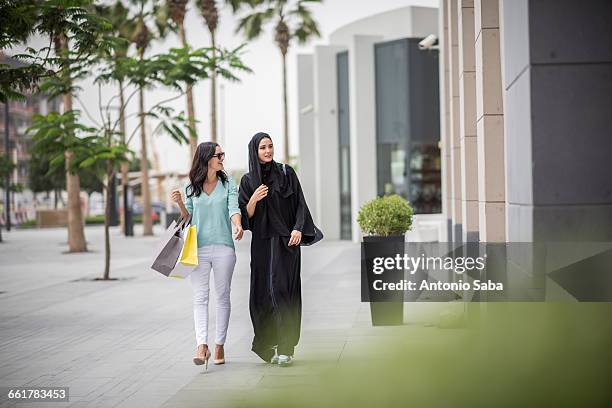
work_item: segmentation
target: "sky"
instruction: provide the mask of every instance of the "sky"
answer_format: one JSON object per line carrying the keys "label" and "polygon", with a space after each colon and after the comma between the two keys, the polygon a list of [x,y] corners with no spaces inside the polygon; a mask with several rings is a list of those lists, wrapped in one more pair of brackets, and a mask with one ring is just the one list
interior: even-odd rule
{"label": "sky", "polygon": [[[242,57],[243,62],[254,71],[250,74],[241,72],[239,83],[220,81],[218,92],[218,140],[226,153],[225,166],[228,171],[247,169],[247,144],[253,134],[260,131],[268,132],[273,138],[278,159],[282,159],[283,144],[282,127],[282,69],[280,52],[273,40],[272,26],[270,24],[259,39],[249,42]],[[324,0],[322,4],[311,4],[314,18],[318,23],[321,36],[302,46],[294,43],[289,50],[287,58],[290,150],[291,155],[298,155],[297,54],[312,53],[313,45],[326,44],[330,33],[355,20],[394,9],[411,5],[437,7],[439,0]],[[148,149],[150,158],[157,154],[160,170],[187,171],[190,166],[189,147],[185,145],[180,146],[168,136],[161,134],[150,138]],[[210,140],[210,88],[209,81],[202,81],[193,88],[199,142]],[[217,40],[219,46],[230,49],[244,42],[242,35],[235,33],[239,17],[233,15],[230,8],[219,0],[220,13]],[[188,43],[194,48],[210,46],[210,36],[194,0],[191,0],[185,22]],[[89,82],[84,82],[75,108],[82,110],[86,108],[95,119],[98,103],[98,87]],[[145,104],[149,107],[162,100],[177,95],[174,91],[161,88],[146,91]],[[152,55],[181,45],[177,35],[171,34],[161,43],[153,43],[147,54]],[[102,99],[107,100],[117,93],[115,87],[102,88]],[[170,105],[179,110],[186,110],[186,97],[181,97]],[[130,141],[130,149],[140,152],[140,139],[137,133]],[[133,116],[128,122],[127,130],[128,136],[137,125],[137,118]],[[137,98],[134,98],[126,111],[134,116],[137,108]],[[147,127],[149,135],[156,124],[148,120]],[[92,123],[85,114],[85,122]]]}

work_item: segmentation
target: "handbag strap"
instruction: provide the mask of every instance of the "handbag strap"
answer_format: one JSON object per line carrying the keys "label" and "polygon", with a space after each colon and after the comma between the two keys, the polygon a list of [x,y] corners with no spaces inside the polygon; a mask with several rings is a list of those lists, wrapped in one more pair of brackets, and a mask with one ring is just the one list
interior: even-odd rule
{"label": "handbag strap", "polygon": [[189,214],[185,217],[180,219],[178,224],[177,225],[177,229],[180,230],[181,230],[189,224],[191,223],[192,216],[193,215]]}

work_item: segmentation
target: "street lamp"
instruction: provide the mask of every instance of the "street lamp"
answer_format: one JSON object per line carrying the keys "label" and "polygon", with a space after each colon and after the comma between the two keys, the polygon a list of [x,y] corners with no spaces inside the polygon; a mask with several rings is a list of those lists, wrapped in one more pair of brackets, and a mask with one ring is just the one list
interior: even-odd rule
{"label": "street lamp", "polygon": [[[124,236],[133,236],[133,216],[129,196],[129,183],[126,183],[126,185],[122,185],[122,191],[124,219]],[[112,180],[109,180],[109,189],[112,184],[109,196],[111,201],[111,225],[118,226],[118,213],[116,205],[116,196],[117,178],[114,172]],[[120,114],[121,106],[109,106],[109,109],[116,110]]]}
{"label": "street lamp", "polygon": [[[9,232],[11,228],[10,207],[10,173],[11,172],[7,171],[5,182],[5,191],[6,197],[5,201],[6,223],[6,228]],[[10,154],[9,150],[10,146],[9,141],[9,117],[10,119],[9,110],[9,104],[8,99],[5,103],[5,153],[10,163]]]}

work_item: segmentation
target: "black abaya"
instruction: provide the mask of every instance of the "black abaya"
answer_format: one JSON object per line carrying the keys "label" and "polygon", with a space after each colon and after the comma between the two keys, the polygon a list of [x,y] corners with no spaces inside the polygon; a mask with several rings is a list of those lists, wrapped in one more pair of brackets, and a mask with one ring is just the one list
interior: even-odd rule
{"label": "black abaya", "polygon": [[[288,246],[290,235],[293,230],[302,231],[302,240],[313,240],[315,233],[314,224],[307,207],[299,181],[295,172],[290,166],[283,166],[275,162],[259,165],[256,148],[261,138],[254,137],[250,145],[250,160],[255,160],[259,171],[251,171],[242,177],[239,195],[239,204],[242,214],[242,227],[252,231],[251,258],[250,314],[254,330],[253,351],[265,361],[270,361],[274,354],[274,347],[277,346],[278,354],[293,355],[300,336],[301,314],[300,246]],[[253,216],[249,219],[246,207],[254,191],[261,183],[268,185],[268,195],[257,203]]]}

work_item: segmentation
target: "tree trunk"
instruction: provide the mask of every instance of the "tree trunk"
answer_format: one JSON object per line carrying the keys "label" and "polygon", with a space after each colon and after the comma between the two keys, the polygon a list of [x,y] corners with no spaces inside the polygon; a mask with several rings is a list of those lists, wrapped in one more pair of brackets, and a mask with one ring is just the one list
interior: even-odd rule
{"label": "tree trunk", "polygon": [[[125,106],[124,93],[123,82],[119,82],[120,92],[120,114],[119,121],[122,142],[125,143],[126,139],[126,135]],[[128,183],[128,167],[130,165],[126,162],[121,162],[120,166],[121,168],[121,187],[121,195],[125,194],[125,190]],[[124,208],[120,215],[120,227],[121,233],[125,233],[125,216],[126,208]]]}
{"label": "tree trunk", "polygon": [[[211,141],[217,143],[217,121],[216,98],[216,71],[214,68],[211,74],[211,116],[210,114],[211,122]],[[213,59],[216,58],[216,49],[215,32],[211,30],[211,41],[213,49]]]}
{"label": "tree trunk", "polygon": [[[71,163],[74,157],[74,152],[65,151],[66,188],[68,195],[68,236],[69,252],[87,252],[83,219],[80,202],[80,179],[78,173],[73,174],[69,171]],[[67,50],[69,46],[67,37],[61,33],[55,40],[56,54],[61,55]],[[67,93],[63,95],[63,109],[64,113],[72,110],[73,106],[72,93]],[[64,76],[69,75],[70,67],[68,64],[60,74]]]}
{"label": "tree trunk", "polygon": [[[188,120],[189,126],[193,129],[194,133],[190,135],[189,142],[190,140],[190,149],[191,153],[190,160],[194,157],[198,142],[195,119],[194,108],[194,104],[192,86],[188,85],[186,90],[187,108]],[[181,42],[184,48],[188,46],[186,38],[186,34],[184,24],[182,21],[179,25],[179,33]]]}
{"label": "tree trunk", "polygon": [[[146,236],[153,235],[153,229],[151,212],[152,210],[149,183],[147,145],[145,123],[144,94],[144,90],[141,86],[139,90],[139,108],[140,124],[141,146],[141,155],[140,159],[141,173],[141,191],[143,203],[143,212],[142,216],[143,228],[143,235]],[[142,49],[140,52],[140,58],[142,61],[144,52]]]}
{"label": "tree trunk", "polygon": [[[80,178],[78,173],[71,173],[69,169],[75,153],[71,151],[65,151],[66,173],[66,187],[68,195],[68,236],[69,252],[86,252],[87,250],[84,232],[84,226],[81,208],[80,193]],[[72,94],[63,94],[64,113],[72,110]]]}
{"label": "tree trunk", "polygon": [[105,246],[105,259],[104,274],[103,279],[107,281],[110,277],[110,261],[111,257],[110,236],[109,231],[111,207],[110,202],[111,197],[110,190],[110,182],[113,176],[113,164],[111,160],[107,160],[106,177],[106,184],[104,189],[105,195],[105,209],[104,224]]}
{"label": "tree trunk", "polygon": [[288,114],[287,91],[286,64],[286,55],[282,52],[282,62],[283,74],[282,72],[283,80],[283,116],[284,120],[283,124],[284,138],[284,159],[285,163],[289,163],[289,146],[288,123]]}

